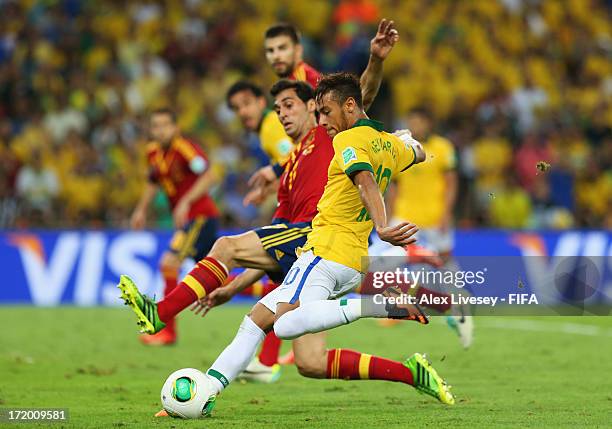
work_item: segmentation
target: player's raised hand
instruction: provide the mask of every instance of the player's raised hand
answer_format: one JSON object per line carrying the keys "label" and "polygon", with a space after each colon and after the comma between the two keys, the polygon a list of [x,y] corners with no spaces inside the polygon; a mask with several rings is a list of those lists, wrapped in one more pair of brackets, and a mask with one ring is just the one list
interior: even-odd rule
{"label": "player's raised hand", "polygon": [[269,183],[273,182],[277,179],[276,174],[271,166],[268,165],[257,170],[251,177],[248,182],[249,187],[254,187],[263,186]]}
{"label": "player's raised hand", "polygon": [[376,228],[377,233],[381,240],[388,242],[393,245],[398,246],[404,246],[415,243],[417,239],[413,236],[419,231],[417,226],[409,222],[404,222],[395,226],[381,227]]}
{"label": "player's raised hand", "polygon": [[279,184],[278,180],[272,181],[261,186],[257,186],[249,191],[243,200],[243,205],[248,206],[249,204],[258,205],[262,204],[267,198],[270,195],[277,193]]}
{"label": "player's raised hand", "polygon": [[386,59],[389,53],[392,49],[394,45],[399,39],[399,34],[395,27],[394,21],[390,20],[382,19],[379,24],[377,32],[375,36],[371,41],[370,46],[370,54],[382,60]]}

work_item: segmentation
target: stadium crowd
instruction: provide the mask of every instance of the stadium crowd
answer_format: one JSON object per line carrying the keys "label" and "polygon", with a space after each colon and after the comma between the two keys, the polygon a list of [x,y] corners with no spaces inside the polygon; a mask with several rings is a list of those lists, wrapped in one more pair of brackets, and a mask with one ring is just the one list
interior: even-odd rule
{"label": "stadium crowd", "polygon": [[[434,119],[436,131],[450,139],[457,149],[460,186],[455,220],[461,227],[484,226],[511,228],[612,228],[612,26],[609,19],[612,5],[604,0],[531,1],[515,0],[450,2],[444,1],[357,0],[292,2],[241,0],[218,2],[201,0],[161,1],[0,0],[0,227],[125,227],[146,179],[144,148],[147,136],[147,113],[165,105],[176,109],[181,130],[202,143],[220,180],[213,193],[224,215],[224,226],[241,227],[262,223],[255,207],[241,207],[249,174],[266,161],[255,136],[245,136],[225,102],[225,92],[239,77],[248,77],[268,89],[276,78],[262,56],[264,29],[278,21],[292,22],[302,30],[306,61],[323,71],[346,70],[360,73],[366,66],[369,41],[381,16],[395,19],[401,40],[385,63],[385,82],[370,113],[393,129],[404,128],[411,108],[426,108]],[[169,226],[172,221],[162,194],[156,202],[155,228]]]}

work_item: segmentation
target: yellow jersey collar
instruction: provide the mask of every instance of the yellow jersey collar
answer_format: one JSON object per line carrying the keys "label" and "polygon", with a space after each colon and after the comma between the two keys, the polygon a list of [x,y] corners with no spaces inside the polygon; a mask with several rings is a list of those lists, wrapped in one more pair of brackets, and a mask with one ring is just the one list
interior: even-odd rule
{"label": "yellow jersey collar", "polygon": [[259,133],[261,129],[262,125],[264,121],[270,113],[276,113],[272,110],[266,107],[262,113],[262,115],[256,130],[257,133]]}
{"label": "yellow jersey collar", "polygon": [[380,132],[384,131],[384,126],[382,122],[367,118],[361,118],[356,121],[351,128],[362,126],[368,126],[375,129]]}

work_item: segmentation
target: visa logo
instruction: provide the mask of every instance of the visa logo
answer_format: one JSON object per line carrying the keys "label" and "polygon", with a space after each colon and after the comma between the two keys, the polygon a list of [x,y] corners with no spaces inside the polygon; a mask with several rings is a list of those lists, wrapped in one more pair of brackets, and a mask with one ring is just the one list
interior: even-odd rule
{"label": "visa logo", "polygon": [[[560,285],[557,269],[570,257],[586,257],[595,267],[602,284],[590,286],[597,288],[597,293],[593,294],[585,301],[601,299],[612,302],[612,281],[607,273],[612,273],[612,242],[610,234],[602,231],[583,232],[579,231],[570,231],[560,233],[549,251],[543,236],[537,233],[515,233],[510,236],[510,242],[520,250],[526,271],[528,284],[537,295],[545,298],[544,304],[553,304],[559,300],[559,290],[564,288],[564,285]],[[573,287],[569,283],[566,287]]]}
{"label": "visa logo", "polygon": [[[166,243],[158,244],[159,239],[154,233],[145,231],[126,232],[112,236],[103,232],[81,232],[71,231],[58,234],[55,243],[47,256],[40,237],[35,234],[25,233],[14,233],[9,235],[9,242],[18,249],[27,285],[33,304],[43,306],[52,306],[60,304],[62,300],[82,306],[102,305],[120,305],[119,292],[116,286],[120,274],[129,274],[146,293],[161,296],[163,281],[157,269],[157,260]],[[192,262],[186,262],[187,266],[191,268]],[[63,297],[71,292],[73,297]]]}

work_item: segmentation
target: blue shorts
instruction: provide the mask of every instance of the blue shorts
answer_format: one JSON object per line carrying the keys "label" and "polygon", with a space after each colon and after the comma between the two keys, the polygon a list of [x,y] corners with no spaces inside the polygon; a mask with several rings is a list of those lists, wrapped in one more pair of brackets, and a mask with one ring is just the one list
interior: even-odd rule
{"label": "blue shorts", "polygon": [[311,222],[303,222],[299,223],[279,223],[254,229],[254,232],[259,236],[264,248],[271,257],[278,262],[282,271],[267,273],[271,280],[276,283],[280,284],[297,258],[296,253],[296,249],[305,245],[308,233],[312,230]]}
{"label": "blue shorts", "polygon": [[218,223],[218,219],[214,218],[207,218],[203,216],[199,216],[188,222],[182,229],[176,231],[171,240],[169,247],[169,251],[175,254],[181,261],[187,258],[192,258],[198,261],[207,255],[211,249],[217,238]]}

